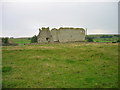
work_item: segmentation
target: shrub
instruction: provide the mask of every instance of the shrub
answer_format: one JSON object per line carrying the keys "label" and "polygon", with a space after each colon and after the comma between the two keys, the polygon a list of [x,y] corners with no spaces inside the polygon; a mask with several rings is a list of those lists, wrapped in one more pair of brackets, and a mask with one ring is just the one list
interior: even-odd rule
{"label": "shrub", "polygon": [[117,42],[120,42],[120,40],[117,40]]}
{"label": "shrub", "polygon": [[8,39],[9,39],[7,36],[6,38],[2,38],[2,43],[7,44],[9,43]]}
{"label": "shrub", "polygon": [[5,46],[17,46],[19,44],[9,42],[9,38],[7,36],[6,38],[2,38],[2,44],[0,45]]}
{"label": "shrub", "polygon": [[31,38],[28,38],[28,40],[31,40]]}
{"label": "shrub", "polygon": [[37,36],[35,34],[31,39],[31,43],[37,43]]}
{"label": "shrub", "polygon": [[93,38],[91,37],[87,37],[87,42],[93,42]]}

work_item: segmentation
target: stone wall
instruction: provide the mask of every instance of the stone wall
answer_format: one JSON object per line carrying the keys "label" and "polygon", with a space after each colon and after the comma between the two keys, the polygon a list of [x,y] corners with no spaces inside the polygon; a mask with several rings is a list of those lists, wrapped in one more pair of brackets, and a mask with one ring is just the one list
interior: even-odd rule
{"label": "stone wall", "polygon": [[84,41],[85,39],[85,31],[82,29],[76,29],[72,28],[74,29],[70,28],[61,28],[63,29],[59,29],[58,38],[59,38],[59,42],[71,42],[80,41]]}
{"label": "stone wall", "polygon": [[63,28],[55,29],[55,28],[50,31],[49,28],[42,28],[42,31],[41,29],[38,35],[38,43],[47,43],[51,42],[49,43],[58,42],[75,42],[84,41],[85,39],[85,30],[82,28]]}
{"label": "stone wall", "polygon": [[60,32],[58,30],[54,28],[54,29],[51,30],[51,34],[53,38],[54,43],[55,42],[59,42],[58,33]]}
{"label": "stone wall", "polygon": [[37,39],[38,37],[38,43],[46,43],[53,42],[53,39],[50,31],[49,28],[42,28],[42,30],[39,29],[40,32],[39,33]]}

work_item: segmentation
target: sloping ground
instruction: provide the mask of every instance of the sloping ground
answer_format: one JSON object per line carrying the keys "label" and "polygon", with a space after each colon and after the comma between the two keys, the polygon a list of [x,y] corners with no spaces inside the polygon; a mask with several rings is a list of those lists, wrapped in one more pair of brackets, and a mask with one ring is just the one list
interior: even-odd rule
{"label": "sloping ground", "polygon": [[3,88],[117,88],[118,86],[118,44],[116,43],[72,43],[70,44],[56,44],[36,45],[26,46],[28,45],[22,46],[15,46],[3,47]]}

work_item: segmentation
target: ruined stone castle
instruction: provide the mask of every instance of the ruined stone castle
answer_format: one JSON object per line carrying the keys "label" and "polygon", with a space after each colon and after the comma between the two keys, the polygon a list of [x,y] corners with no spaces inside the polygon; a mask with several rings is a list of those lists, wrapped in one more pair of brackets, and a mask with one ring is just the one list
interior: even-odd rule
{"label": "ruined stone castle", "polygon": [[45,28],[39,29],[39,33],[37,37],[38,43],[51,43],[58,42],[62,43],[67,42],[75,42],[84,41],[85,39],[85,30],[82,28],[62,28],[62,27],[58,29],[55,28],[51,30],[49,30],[49,26],[48,28]]}

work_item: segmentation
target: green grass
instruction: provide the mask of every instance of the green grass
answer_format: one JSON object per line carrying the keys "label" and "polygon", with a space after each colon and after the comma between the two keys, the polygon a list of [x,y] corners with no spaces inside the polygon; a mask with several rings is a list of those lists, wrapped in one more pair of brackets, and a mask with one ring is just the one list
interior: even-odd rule
{"label": "green grass", "polygon": [[21,45],[26,44],[31,42],[32,41],[27,39],[29,38],[12,38],[14,39],[9,39],[9,41],[10,41],[17,44]]}
{"label": "green grass", "polygon": [[[100,37],[104,35],[88,35],[85,37],[93,37],[93,41],[96,42],[117,42],[118,38],[118,35],[114,36],[115,35],[109,35],[109,34],[106,36],[113,36],[110,38],[100,38]],[[26,38],[10,38],[9,41],[13,43],[15,43],[19,45],[29,44],[31,41],[30,39]],[[97,38],[98,36],[99,38]],[[87,41],[86,39],[85,41]]]}
{"label": "green grass", "polygon": [[3,88],[117,88],[118,86],[118,47],[117,43],[72,43],[70,44],[56,44],[40,45],[36,45],[26,46],[28,45],[22,46],[11,46],[7,47],[7,46],[3,47],[3,58],[2,62],[3,66]]}
{"label": "green grass", "polygon": [[2,70],[2,72],[7,72],[11,71],[12,68],[10,67],[3,67]]}
{"label": "green grass", "polygon": [[116,37],[112,38],[99,38],[93,39],[95,43],[96,42],[117,42],[118,38]]}
{"label": "green grass", "polygon": [[[116,34],[117,35],[108,35],[110,34],[103,35],[105,34],[101,35],[103,34],[99,35],[100,34],[96,35],[98,34],[94,35],[88,35],[85,37],[92,37],[94,42],[117,42],[120,36]],[[106,39],[105,37],[103,38],[102,36],[106,36]],[[111,37],[110,38],[110,36],[111,36]],[[109,37],[109,38],[108,39],[108,37]]]}

